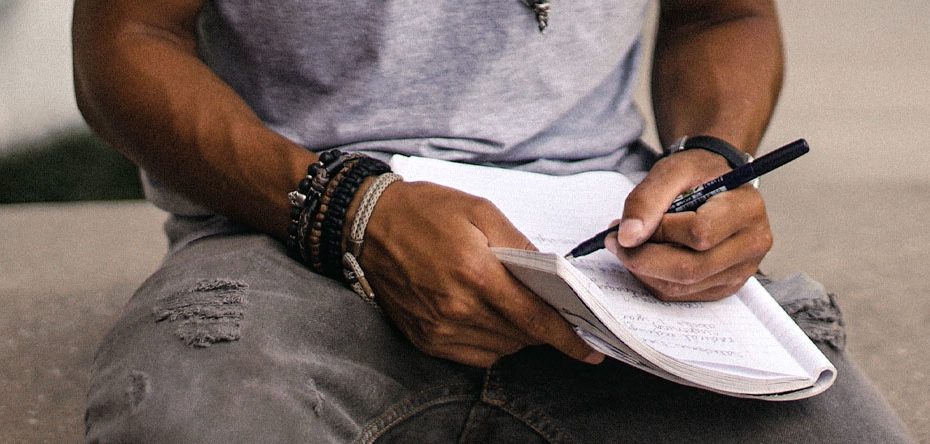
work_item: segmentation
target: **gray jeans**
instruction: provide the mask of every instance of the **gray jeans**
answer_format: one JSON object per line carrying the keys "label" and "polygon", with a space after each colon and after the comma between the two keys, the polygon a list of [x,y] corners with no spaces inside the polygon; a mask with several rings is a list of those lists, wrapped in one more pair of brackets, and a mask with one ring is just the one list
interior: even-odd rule
{"label": "gray jeans", "polygon": [[801,278],[791,281],[766,283],[775,296],[791,294],[788,309],[815,338],[839,371],[837,383],[824,394],[803,401],[776,403],[732,398],[673,384],[611,360],[596,366],[577,362],[546,346],[532,347],[507,357],[486,371],[427,356],[412,346],[383,316],[342,285],[314,274],[285,256],[281,244],[262,234],[215,229],[214,234],[190,242],[175,219],[172,251],[161,268],[141,286],[99,348],[87,401],[86,437],[89,442],[532,442],[910,442],[907,430],[875,389],[841,350],[842,331],[835,307],[819,286]]}

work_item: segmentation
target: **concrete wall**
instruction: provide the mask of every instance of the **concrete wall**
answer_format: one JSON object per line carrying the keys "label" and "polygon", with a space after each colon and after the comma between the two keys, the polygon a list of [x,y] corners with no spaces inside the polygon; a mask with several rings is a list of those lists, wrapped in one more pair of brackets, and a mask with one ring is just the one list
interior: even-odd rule
{"label": "concrete wall", "polygon": [[73,94],[72,79],[70,33],[71,15],[73,2],[69,0],[0,0],[0,154],[9,150],[12,144],[33,139],[58,130],[75,127],[83,127],[83,122],[78,112]]}

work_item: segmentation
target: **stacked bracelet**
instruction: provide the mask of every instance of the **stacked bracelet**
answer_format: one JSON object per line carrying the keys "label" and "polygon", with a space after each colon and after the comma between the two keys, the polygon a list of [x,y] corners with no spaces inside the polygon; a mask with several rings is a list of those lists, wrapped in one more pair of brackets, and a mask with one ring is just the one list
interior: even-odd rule
{"label": "stacked bracelet", "polygon": [[320,201],[320,204],[313,216],[309,221],[309,232],[310,236],[301,244],[305,246],[307,253],[304,257],[305,262],[309,262],[310,268],[319,273],[323,273],[323,261],[322,257],[323,245],[323,226],[333,204],[332,199],[335,190],[344,179],[349,169],[353,166],[356,161],[345,162],[345,168],[341,170],[329,181]]}
{"label": "stacked bracelet", "polygon": [[333,164],[342,157],[342,153],[336,150],[323,153],[318,161],[308,166],[306,175],[299,183],[296,190],[288,194],[291,205],[290,220],[287,230],[288,237],[287,244],[288,255],[297,260],[303,260],[303,250],[302,241],[306,233],[306,216],[315,212],[322,192],[325,188],[328,178],[327,168]]}
{"label": "stacked bracelet", "polygon": [[[357,262],[365,226],[378,197],[389,184],[401,178],[396,175],[384,175],[390,172],[390,167],[379,160],[356,153],[344,154],[335,149],[321,154],[319,160],[308,166],[306,175],[288,196],[291,203],[290,220],[287,228],[288,238],[287,242],[288,252],[291,257],[306,264],[314,271],[336,279],[342,280],[365,299],[372,302],[373,294]],[[343,234],[345,230],[347,210],[365,179],[372,176],[380,176],[375,185],[376,192],[368,191],[363,198],[360,212],[362,223],[357,216],[353,222],[351,233],[356,233],[360,226],[361,234],[351,236],[355,241],[350,245],[356,245],[350,253],[352,265],[347,265],[342,246]]]}

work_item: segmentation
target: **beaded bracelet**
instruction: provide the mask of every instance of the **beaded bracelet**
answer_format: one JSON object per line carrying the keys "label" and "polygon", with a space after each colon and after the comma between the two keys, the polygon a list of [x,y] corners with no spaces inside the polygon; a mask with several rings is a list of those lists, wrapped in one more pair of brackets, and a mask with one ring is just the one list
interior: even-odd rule
{"label": "beaded bracelet", "polygon": [[344,163],[345,166],[329,181],[321,199],[320,204],[317,210],[313,215],[312,219],[308,220],[308,225],[310,237],[303,242],[307,250],[307,254],[304,258],[305,262],[309,264],[311,269],[319,273],[323,273],[323,263],[321,259],[323,224],[332,204],[332,199],[335,189],[342,181],[348,172],[354,165],[357,161],[354,160]]}
{"label": "beaded bracelet", "polygon": [[374,158],[364,157],[349,167],[345,176],[337,186],[331,186],[334,190],[327,212],[322,224],[321,257],[323,269],[323,274],[338,279],[342,278],[341,253],[342,236],[344,229],[346,212],[360,185],[367,177],[384,173],[390,172],[390,166]]}
{"label": "beaded bracelet", "polygon": [[[307,167],[307,174],[299,183],[296,190],[288,194],[291,205],[287,244],[288,255],[307,265],[314,271],[342,281],[366,300],[372,303],[374,295],[357,260],[360,253],[365,228],[379,196],[390,183],[400,180],[400,176],[390,174],[390,167],[385,163],[358,153],[344,154],[336,149],[321,154],[318,160]],[[370,176],[380,176],[363,197],[359,210],[350,230],[348,249],[343,255],[342,243],[348,209],[363,182]]]}
{"label": "beaded bracelet", "polygon": [[305,260],[306,254],[303,241],[306,237],[308,217],[315,213],[321,198],[333,173],[340,170],[346,162],[362,157],[360,153],[345,154],[338,150],[332,150],[321,153],[318,161],[308,165],[307,174],[299,183],[296,190],[289,193],[288,196],[292,207],[290,211],[290,219],[287,229],[287,253],[296,260]]}
{"label": "beaded bracelet", "polygon": [[321,154],[317,162],[309,165],[307,169],[307,175],[299,182],[296,190],[289,193],[288,197],[291,205],[290,216],[290,221],[287,227],[287,251],[289,256],[296,260],[302,260],[302,231],[305,232],[305,226],[302,222],[305,218],[306,213],[314,212],[318,203],[320,184],[325,188],[325,183],[328,179],[324,174],[327,165],[331,163],[341,156],[341,152],[335,150]]}

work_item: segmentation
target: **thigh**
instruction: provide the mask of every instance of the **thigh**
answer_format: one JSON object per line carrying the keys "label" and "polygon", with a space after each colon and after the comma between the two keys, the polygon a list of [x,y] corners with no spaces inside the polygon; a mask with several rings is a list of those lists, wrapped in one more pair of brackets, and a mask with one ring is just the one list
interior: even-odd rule
{"label": "thigh", "polygon": [[420,354],[374,309],[340,284],[312,273],[283,254],[280,244],[263,235],[243,234],[230,236],[218,235],[195,241],[169,256],[162,268],[141,286],[99,348],[95,361],[86,415],[88,441],[272,442],[276,441],[343,442],[355,439],[366,425],[417,394],[443,387],[464,389],[480,383],[474,370]]}
{"label": "thigh", "polygon": [[770,402],[729,397],[668,382],[615,361],[592,366],[570,360],[548,347],[525,350],[500,362],[492,372],[487,396],[516,415],[536,421],[540,427],[549,427],[553,436],[565,436],[565,441],[582,442],[678,443],[683,442],[743,442],[766,443],[793,442],[876,442],[887,443],[912,442],[907,430],[878,392],[844,353],[824,347],[825,353],[837,367],[839,376],[834,386],[822,394],[805,400],[786,402]]}
{"label": "thigh", "polygon": [[834,385],[824,393],[805,400],[786,402],[770,402],[729,397],[671,383],[610,359],[597,367],[574,362],[546,347],[531,349],[506,359],[493,369],[489,387],[499,402],[526,415],[546,419],[544,423],[581,442],[907,442],[910,438],[904,425],[871,383],[842,350],[845,342],[842,319],[834,300],[821,285],[801,275],[780,281],[764,280],[765,285],[791,316],[818,345],[837,368],[838,378]]}

